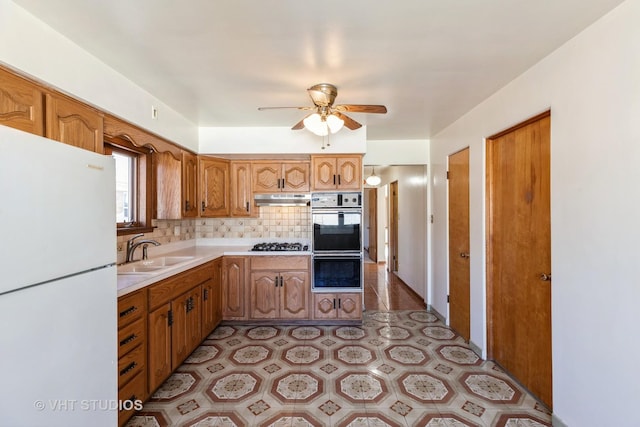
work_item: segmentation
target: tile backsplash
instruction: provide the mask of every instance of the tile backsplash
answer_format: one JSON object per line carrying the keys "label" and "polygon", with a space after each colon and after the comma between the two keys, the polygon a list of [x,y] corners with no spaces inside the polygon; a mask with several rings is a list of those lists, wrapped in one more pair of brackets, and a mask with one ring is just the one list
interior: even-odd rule
{"label": "tile backsplash", "polygon": [[[298,207],[271,206],[269,207],[260,207],[259,216],[252,218],[205,218],[174,220],[153,220],[152,224],[155,228],[153,232],[145,234],[144,239],[153,239],[164,245],[170,243],[201,238],[244,238],[287,239],[311,239],[311,212],[308,206]],[[126,235],[117,237],[118,263],[125,262],[126,241],[132,236]]]}
{"label": "tile backsplash", "polygon": [[196,238],[310,238],[311,232],[310,207],[295,207],[271,206],[269,207],[260,207],[259,217],[255,218],[203,218],[195,220],[195,228]]}

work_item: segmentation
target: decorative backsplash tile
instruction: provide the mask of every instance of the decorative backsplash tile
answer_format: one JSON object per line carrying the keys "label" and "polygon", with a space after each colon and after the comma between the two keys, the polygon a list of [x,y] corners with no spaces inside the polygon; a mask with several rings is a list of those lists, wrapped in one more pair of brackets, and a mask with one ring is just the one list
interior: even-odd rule
{"label": "decorative backsplash tile", "polygon": [[[164,245],[169,243],[200,238],[283,238],[310,239],[312,230],[311,225],[311,212],[309,207],[288,207],[272,206],[270,207],[260,207],[259,217],[253,218],[206,218],[175,220],[153,220],[152,225],[156,227],[152,233],[146,233],[143,239],[153,239]],[[132,235],[126,235],[117,237],[118,263],[124,262],[127,241]]]}
{"label": "decorative backsplash tile", "polygon": [[260,215],[256,218],[205,218],[197,219],[195,225],[196,238],[302,238],[309,239],[311,235],[311,220],[310,207],[260,207]]}

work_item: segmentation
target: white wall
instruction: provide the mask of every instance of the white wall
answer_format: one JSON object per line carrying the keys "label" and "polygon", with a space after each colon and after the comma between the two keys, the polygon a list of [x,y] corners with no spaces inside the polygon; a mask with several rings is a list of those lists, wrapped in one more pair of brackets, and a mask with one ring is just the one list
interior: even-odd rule
{"label": "white wall", "polygon": [[[9,0],[0,0],[0,62],[20,72],[57,88],[102,110],[114,114],[194,151],[198,151],[198,137],[196,125],[102,62]],[[158,110],[158,120],[151,120],[151,106],[156,106]]]}
{"label": "white wall", "polygon": [[369,140],[366,144],[366,153],[363,159],[363,164],[368,165],[408,165],[429,164],[429,140]]}
{"label": "white wall", "polygon": [[446,190],[445,169],[447,155],[470,146],[471,290],[471,340],[486,350],[485,318],[484,138],[550,108],[551,112],[551,200],[553,377],[554,417],[573,427],[640,425],[637,403],[640,399],[638,356],[640,352],[639,277],[640,205],[640,48],[640,0],[628,0],[461,118],[431,140],[432,194],[436,222],[432,228],[434,307],[445,314],[447,289]]}

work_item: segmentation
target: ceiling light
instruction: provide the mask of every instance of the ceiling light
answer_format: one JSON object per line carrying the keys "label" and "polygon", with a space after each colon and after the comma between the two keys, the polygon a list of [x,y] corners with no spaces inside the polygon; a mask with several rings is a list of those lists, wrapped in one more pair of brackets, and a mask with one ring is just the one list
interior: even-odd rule
{"label": "ceiling light", "polygon": [[320,136],[326,136],[329,132],[334,133],[338,132],[344,126],[344,120],[332,114],[325,116],[318,113],[314,113],[303,119],[304,126],[313,133]]}
{"label": "ceiling light", "polygon": [[373,168],[372,173],[371,175],[367,177],[365,181],[368,185],[372,186],[376,186],[380,184],[381,183],[381,179],[379,176],[375,175],[375,168]]}

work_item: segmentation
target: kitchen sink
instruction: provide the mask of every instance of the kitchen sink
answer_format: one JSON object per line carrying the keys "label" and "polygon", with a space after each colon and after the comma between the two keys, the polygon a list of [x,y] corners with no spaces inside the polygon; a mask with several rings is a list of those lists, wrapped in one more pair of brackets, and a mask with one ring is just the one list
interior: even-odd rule
{"label": "kitchen sink", "polygon": [[117,268],[117,274],[156,274],[161,272],[182,265],[196,258],[192,256],[165,256],[137,261],[120,265]]}

